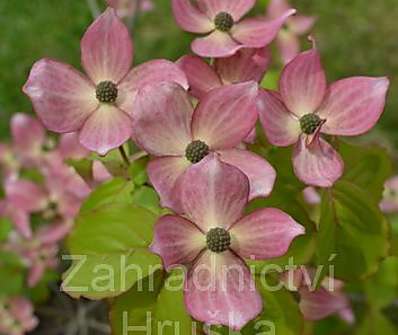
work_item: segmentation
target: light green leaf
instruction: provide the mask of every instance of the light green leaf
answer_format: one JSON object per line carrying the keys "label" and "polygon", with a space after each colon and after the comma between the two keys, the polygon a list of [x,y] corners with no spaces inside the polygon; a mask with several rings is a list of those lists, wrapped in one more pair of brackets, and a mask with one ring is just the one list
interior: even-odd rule
{"label": "light green leaf", "polygon": [[325,192],[322,198],[321,215],[317,246],[317,264],[326,266],[333,265],[336,276],[343,279],[350,280],[358,279],[375,272],[382,258],[387,257],[388,243],[388,226],[377,205],[369,195],[367,191],[363,190],[354,184],[346,181],[339,181],[331,191]]}
{"label": "light green leaf", "polygon": [[149,275],[161,267],[159,257],[149,252],[148,247],[152,240],[153,226],[156,220],[156,216],[146,209],[131,205],[132,199],[131,195],[132,185],[123,180],[114,180],[99,187],[89,198],[84,205],[76,221],[75,227],[67,241],[67,245],[71,256],[72,264],[70,268],[64,275],[63,289],[74,298],[82,296],[93,299],[98,299],[117,296],[127,291],[140,279]]}

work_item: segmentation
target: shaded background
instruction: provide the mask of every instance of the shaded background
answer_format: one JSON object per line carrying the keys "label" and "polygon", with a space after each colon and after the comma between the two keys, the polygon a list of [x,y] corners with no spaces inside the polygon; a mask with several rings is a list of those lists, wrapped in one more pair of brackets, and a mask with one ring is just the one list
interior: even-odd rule
{"label": "shaded background", "polygon": [[[385,133],[393,142],[395,147],[398,143],[398,101],[398,58],[398,0],[291,0],[292,4],[303,14],[319,16],[314,30],[328,75],[329,81],[353,75],[388,75],[393,81],[387,108],[373,137],[383,137]],[[92,16],[85,0],[0,0],[0,138],[8,137],[8,124],[10,116],[16,112],[28,112],[32,110],[29,100],[21,93],[21,88],[34,61],[42,57],[52,57],[80,68],[80,54],[79,41],[86,28],[92,22]],[[189,44],[192,37],[178,28],[172,18],[170,0],[154,0],[156,8],[153,12],[142,14],[134,28],[135,64],[154,58],[166,58],[174,60],[189,51]],[[255,11],[259,13],[264,12],[267,0],[259,0]],[[104,0],[97,0],[101,8],[105,8]],[[303,47],[309,47],[304,38]]]}

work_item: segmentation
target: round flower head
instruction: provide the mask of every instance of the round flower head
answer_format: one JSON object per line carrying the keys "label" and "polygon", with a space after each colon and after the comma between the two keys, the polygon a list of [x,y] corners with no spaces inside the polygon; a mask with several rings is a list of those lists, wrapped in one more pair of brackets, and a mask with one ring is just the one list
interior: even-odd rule
{"label": "round flower head", "polygon": [[[276,41],[283,63],[286,64],[292,60],[300,51],[300,42],[299,37],[309,33],[315,22],[316,18],[312,16],[296,15],[286,20],[284,28],[280,30],[277,36]],[[271,0],[267,9],[267,17],[271,20],[276,19],[292,8],[286,0]]]}
{"label": "round flower head", "polygon": [[277,209],[269,208],[258,210],[245,217],[243,213],[249,197],[249,182],[246,176],[238,169],[219,160],[215,154],[211,154],[187,171],[181,182],[180,192],[182,209],[184,216],[168,215],[161,217],[155,226],[154,239],[150,249],[162,257],[166,270],[180,266],[188,267],[189,271],[186,275],[184,293],[186,308],[194,318],[207,324],[221,324],[237,330],[241,329],[246,323],[256,317],[262,311],[262,299],[257,291],[251,274],[243,259],[252,259],[257,260],[278,257],[286,253],[294,237],[304,234],[304,228],[298,224],[287,214]]}
{"label": "round flower head", "polygon": [[256,100],[258,92],[257,84],[252,81],[240,84],[225,86],[212,90],[201,101],[194,110],[187,92],[175,84],[165,83],[142,90],[138,93],[137,100],[138,111],[133,120],[136,141],[146,151],[155,157],[149,164],[148,173],[150,180],[159,194],[164,206],[176,209],[178,198],[177,188],[181,177],[190,167],[200,162],[210,153],[217,152],[221,160],[237,167],[244,172],[250,181],[250,199],[261,196],[268,196],[272,190],[276,176],[274,169],[262,158],[248,151],[236,148],[244,140],[254,127],[257,119]]}
{"label": "round flower head", "polygon": [[173,11],[177,22],[183,29],[189,32],[204,34],[208,35],[194,40],[192,44],[192,50],[198,55],[204,57],[213,57],[217,58],[230,56],[234,54],[239,50],[243,48],[263,48],[272,42],[278,33],[281,27],[288,18],[295,13],[295,9],[289,9],[279,17],[273,20],[268,20],[264,17],[247,19],[242,20],[242,17],[252,9],[255,4],[255,0],[196,0],[195,4],[188,0],[172,0]]}
{"label": "round flower head", "polygon": [[298,55],[283,70],[279,85],[280,93],[264,90],[260,92],[258,107],[261,122],[270,143],[277,146],[287,146],[295,144],[293,156],[293,166],[296,174],[305,184],[322,187],[330,187],[340,178],[343,172],[343,162],[340,156],[329,143],[322,139],[321,134],[347,136],[353,136],[365,133],[375,125],[383,111],[389,83],[388,78],[354,77],[337,81],[328,87],[318,51],[314,48]]}
{"label": "round flower head", "polygon": [[175,81],[187,88],[186,78],[182,71],[173,63],[165,60],[156,60],[148,62],[130,70],[133,56],[133,47],[128,30],[118,17],[113,9],[108,8],[87,30],[81,41],[82,65],[88,76],[86,77],[68,65],[49,59],[43,59],[34,64],[28,80],[23,89],[31,99],[36,112],[44,124],[49,130],[60,133],[79,132],[79,142],[88,149],[97,152],[102,155],[119,146],[129,139],[132,134],[132,126],[131,119],[134,109],[134,99],[138,90],[150,84],[166,81]]}

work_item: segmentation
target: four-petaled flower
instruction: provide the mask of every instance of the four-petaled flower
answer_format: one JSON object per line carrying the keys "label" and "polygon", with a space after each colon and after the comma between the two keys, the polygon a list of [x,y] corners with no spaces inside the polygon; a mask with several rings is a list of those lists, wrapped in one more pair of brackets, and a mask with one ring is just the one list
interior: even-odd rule
{"label": "four-petaled flower", "polygon": [[270,143],[276,146],[288,146],[296,143],[293,155],[293,166],[296,174],[305,184],[322,187],[330,187],[341,177],[344,167],[342,159],[332,146],[320,137],[320,133],[329,135],[350,136],[363,134],[369,130],[375,125],[383,111],[389,83],[388,78],[354,77],[340,80],[327,87],[326,77],[320,61],[319,52],[314,48],[300,54],[291,61],[283,70],[279,85],[280,93],[266,90],[261,90],[258,106],[261,122]]}
{"label": "four-petaled flower", "polygon": [[247,175],[250,181],[250,199],[260,196],[268,196],[272,190],[276,176],[275,170],[262,158],[248,151],[236,148],[244,140],[253,128],[258,117],[256,106],[256,100],[258,93],[257,83],[252,82],[226,86],[212,90],[201,100],[198,106],[194,109],[191,103],[189,94],[176,84],[165,83],[142,90],[137,95],[137,111],[133,120],[135,137],[136,141],[141,147],[156,158],[148,164],[148,174],[151,182],[161,197],[162,203],[165,207],[175,208],[178,204],[178,186],[180,178],[191,166],[199,162],[210,153],[216,151],[220,156],[221,160],[237,167]]}
{"label": "four-petaled flower", "polygon": [[[308,33],[311,29],[316,21],[316,17],[312,16],[296,15],[286,20],[285,27],[280,30],[277,36],[276,41],[283,63],[286,64],[292,60],[300,51],[300,42],[299,37]],[[287,0],[271,0],[267,9],[267,15],[269,19],[276,19],[291,8]]]}
{"label": "four-petaled flower", "polygon": [[183,216],[167,215],[160,218],[155,226],[154,239],[150,249],[162,257],[166,270],[180,266],[188,267],[185,280],[184,299],[188,311],[194,318],[207,324],[219,324],[226,325],[233,329],[240,329],[249,321],[256,317],[262,310],[262,300],[256,288],[251,274],[243,259],[261,260],[280,256],[286,253],[293,239],[299,235],[304,234],[304,227],[298,224],[286,213],[274,208],[263,208],[243,217],[243,212],[249,198],[249,182],[246,176],[238,169],[219,160],[216,154],[212,154],[196,165],[189,169],[182,179],[180,193]]}
{"label": "four-petaled flower", "polygon": [[49,130],[60,133],[65,133],[78,131],[80,143],[88,149],[103,155],[110,150],[119,146],[129,139],[132,134],[132,125],[131,118],[134,111],[134,98],[138,90],[150,84],[166,81],[178,82],[182,86],[187,87],[185,75],[174,63],[166,60],[154,60],[143,64],[130,71],[133,53],[133,45],[126,27],[117,16],[114,9],[108,8],[88,29],[82,39],[81,46],[83,67],[88,75],[88,79],[68,65],[49,59],[43,59],[34,64],[28,80],[23,89],[30,98],[38,115],[44,124]]}
{"label": "four-petaled flower", "polygon": [[256,0],[196,0],[196,6],[189,0],[172,0],[173,11],[177,22],[183,29],[189,32],[204,34],[209,34],[208,36],[195,39],[192,44],[192,50],[198,55],[204,57],[225,57],[233,55],[239,50],[243,48],[261,48],[266,46],[272,42],[287,19],[297,12],[293,9],[289,9],[279,17],[273,20],[267,20],[265,17],[253,18],[241,20],[244,15],[254,7]]}

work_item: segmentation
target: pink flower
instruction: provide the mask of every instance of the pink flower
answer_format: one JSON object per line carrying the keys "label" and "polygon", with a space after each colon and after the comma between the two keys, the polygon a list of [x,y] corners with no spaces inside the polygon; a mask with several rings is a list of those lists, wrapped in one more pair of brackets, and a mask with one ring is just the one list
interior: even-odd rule
{"label": "pink flower", "polygon": [[321,203],[321,197],[317,190],[313,187],[309,186],[310,187],[306,187],[303,191],[303,195],[304,199],[308,204],[313,205],[317,205]]}
{"label": "pink flower", "polygon": [[257,84],[250,82],[220,87],[209,92],[200,102],[196,109],[192,107],[189,96],[182,88],[175,84],[166,83],[140,91],[137,98],[138,111],[135,115],[134,124],[136,141],[146,151],[156,157],[148,164],[148,173],[150,180],[161,197],[162,203],[165,207],[176,208],[178,201],[178,184],[181,176],[193,165],[200,161],[211,152],[218,152],[221,160],[237,167],[247,175],[250,181],[250,199],[260,196],[266,196],[270,194],[276,177],[276,173],[269,163],[260,157],[250,152],[236,148],[253,128],[257,120],[256,99],[258,93]]}
{"label": "pink flower", "polygon": [[149,84],[166,81],[175,81],[187,87],[185,76],[174,63],[164,60],[155,60],[141,65],[130,71],[133,54],[133,46],[127,29],[117,16],[114,10],[109,8],[89,27],[81,41],[82,59],[82,65],[89,77],[86,77],[68,65],[49,59],[43,59],[34,64],[28,80],[23,89],[30,98],[38,115],[44,124],[49,130],[60,133],[79,132],[79,142],[88,149],[103,155],[110,150],[119,146],[129,139],[132,134],[132,126],[131,117],[133,113],[135,96],[138,90]]}
{"label": "pink flower", "polygon": [[66,133],[61,135],[60,140],[56,149],[64,160],[69,159],[79,160],[87,157],[91,153],[87,149],[80,144],[79,139],[79,134],[74,132],[75,133]]}
{"label": "pink flower", "polygon": [[[297,15],[289,18],[285,23],[286,28],[279,31],[276,41],[284,64],[286,64],[292,60],[300,51],[300,43],[299,36],[309,33],[315,22],[316,18],[312,16]],[[290,4],[285,0],[271,0],[268,6],[268,10],[267,15],[269,19],[276,19],[291,8]]]}
{"label": "pink flower", "polygon": [[21,169],[20,163],[11,145],[2,143],[0,143],[0,167],[2,171],[2,176],[4,180],[8,180],[17,178],[19,171],[20,167]]}
{"label": "pink flower", "polygon": [[11,121],[11,130],[13,142],[13,148],[21,163],[26,167],[33,167],[39,165],[43,154],[43,149],[46,139],[45,129],[41,123],[33,117],[22,113],[13,114]]}
{"label": "pink flower", "polygon": [[288,290],[295,291],[299,291],[300,299],[299,307],[305,319],[314,321],[322,319],[334,314],[338,314],[341,318],[350,324],[355,323],[355,318],[348,298],[343,290],[344,286],[344,282],[328,277],[324,278],[319,288],[315,289],[317,285],[314,281],[316,277],[316,272],[314,269],[308,268],[302,266],[298,269],[289,271],[284,273],[281,278]]}
{"label": "pink flower", "polygon": [[281,27],[290,16],[295,14],[295,10],[289,9],[279,17],[273,20],[268,20],[264,17],[247,19],[241,20],[244,15],[252,9],[255,4],[256,0],[197,0],[195,5],[189,0],[172,0],[173,11],[176,20],[180,27],[189,32],[209,35],[194,40],[192,44],[192,50],[198,55],[204,57],[225,57],[233,55],[241,48],[263,48],[272,42],[278,33]]}
{"label": "pink flower", "polygon": [[387,214],[396,213],[398,212],[398,176],[394,176],[386,181],[385,186],[383,197],[383,198],[380,204],[380,207],[383,212]]}
{"label": "pink flower", "polygon": [[321,138],[320,134],[347,136],[353,136],[365,133],[375,125],[383,111],[389,83],[388,78],[354,77],[340,80],[327,87],[326,77],[320,62],[319,52],[314,48],[300,54],[283,69],[279,85],[280,93],[262,90],[258,107],[261,122],[271,144],[278,146],[288,146],[296,143],[293,155],[293,164],[294,170],[299,179],[309,185],[324,187],[330,187],[340,178],[343,172],[343,162],[340,156],[331,145]]}
{"label": "pink flower", "polygon": [[38,324],[38,320],[33,314],[33,307],[30,301],[25,298],[21,296],[16,296],[5,299],[0,297],[0,332],[9,335],[22,335],[35,329]]}
{"label": "pink flower", "polygon": [[233,56],[226,58],[219,58],[215,60],[213,65],[210,65],[201,58],[196,56],[183,56],[177,63],[187,76],[191,94],[198,99],[202,98],[211,90],[222,86],[250,81],[261,82],[262,79],[271,61],[271,53],[265,48],[259,49],[244,49],[240,50]]}
{"label": "pink flower", "polygon": [[116,10],[118,16],[122,18],[130,18],[135,16],[137,12],[144,12],[151,11],[154,7],[154,3],[150,0],[106,0],[108,5]]}
{"label": "pink flower", "polygon": [[253,279],[244,259],[266,259],[280,256],[286,253],[290,244],[295,237],[304,233],[304,228],[283,212],[274,208],[261,209],[246,216],[242,215],[249,198],[249,182],[246,176],[238,169],[228,164],[223,163],[214,155],[210,155],[188,170],[181,183],[181,202],[185,216],[167,215],[160,218],[155,226],[154,239],[151,246],[151,250],[162,257],[166,270],[180,266],[187,267],[184,293],[187,310],[194,318],[207,324],[222,324],[234,329],[240,329],[249,321],[257,316],[262,311],[262,300],[255,287]]}

